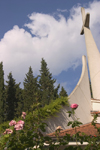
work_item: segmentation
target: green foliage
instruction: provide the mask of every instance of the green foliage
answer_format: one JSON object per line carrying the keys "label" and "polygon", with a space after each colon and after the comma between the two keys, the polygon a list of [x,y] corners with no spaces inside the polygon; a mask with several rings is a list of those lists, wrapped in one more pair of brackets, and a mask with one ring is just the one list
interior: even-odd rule
{"label": "green foliage", "polygon": [[7,85],[5,87],[5,91],[6,105],[6,114],[5,112],[6,116],[6,120],[12,120],[15,116],[16,118],[16,113],[17,109],[19,106],[18,107],[19,96],[18,96],[20,92],[17,91],[20,90],[19,85],[20,84],[16,84],[15,80],[12,75],[12,73],[9,73],[8,77],[8,81],[6,81]]}
{"label": "green foliage", "polygon": [[3,131],[4,133],[5,129],[9,128],[9,121],[7,121],[1,124],[0,125],[0,136],[2,133]]}
{"label": "green foliage", "polygon": [[0,124],[3,123],[4,119],[4,102],[5,104],[4,97],[4,73],[3,68],[3,64],[1,61],[0,66]]}
{"label": "green foliage", "polygon": [[54,83],[57,81],[54,79],[52,79],[52,74],[50,73],[48,67],[47,69],[47,64],[43,58],[42,57],[41,65],[40,76],[39,81],[40,89],[41,97],[41,101],[39,101],[43,104],[41,105],[49,104],[51,100],[58,98],[58,90],[60,86],[59,84],[57,88],[54,88]]}
{"label": "green foliage", "polygon": [[29,70],[27,74],[26,73],[26,78],[24,80],[24,84],[23,82],[24,86],[23,94],[24,100],[24,111],[29,111],[30,110],[31,112],[30,107],[30,106],[36,102],[36,94],[38,93],[38,89],[37,76],[36,79],[33,75],[33,72],[31,67],[29,67]]}
{"label": "green foliage", "polygon": [[[40,103],[34,104],[32,107],[32,109],[35,111],[31,112],[28,112],[30,113],[26,116],[26,120],[29,121],[31,119],[32,122],[36,122],[35,121],[33,117],[34,116],[38,118],[39,113],[41,115],[43,120],[51,116],[52,116],[56,115],[57,111],[58,113],[59,111],[62,107],[62,106],[66,105],[69,106],[68,98],[66,97],[60,97],[62,98],[58,98],[54,101],[50,101],[52,102],[48,105],[44,105],[46,106],[42,108],[38,106],[40,106]],[[4,132],[5,129],[9,127],[8,122],[9,121],[2,123],[0,126],[0,133]],[[37,110],[37,107],[39,107],[39,110]],[[21,118],[17,118],[17,120],[19,119]]]}
{"label": "green foliage", "polygon": [[[47,125],[44,121],[45,120],[51,116],[54,116],[59,112],[63,105],[65,105],[69,106],[67,94],[67,93],[62,86],[62,88],[59,95],[60,98],[58,98],[58,90],[60,86],[59,84],[57,88],[54,87],[54,82],[55,84],[56,80],[52,79],[52,75],[47,67],[47,64],[44,59],[42,59],[41,64],[40,77],[38,82],[38,77],[34,78],[32,68],[30,67],[28,72],[24,81],[24,87],[23,91],[20,87],[20,83],[16,85],[16,83],[12,76],[12,73],[9,74],[7,84],[8,85],[4,86],[4,78],[3,65],[4,64],[0,63],[0,124],[0,150],[3,150],[6,146],[8,150],[25,150],[27,147],[27,150],[32,150],[33,148],[37,150],[42,150],[46,149],[51,150],[60,150],[60,147],[65,145],[67,147],[63,150],[80,150],[82,149],[79,144],[83,144],[83,142],[87,142],[89,143],[85,146],[84,150],[99,150],[100,148],[100,128],[97,128],[96,124],[96,120],[98,116],[98,114],[94,115],[94,120],[93,118],[92,125],[94,126],[98,133],[96,137],[92,136],[88,136],[83,133],[79,132],[77,132],[77,127],[79,127],[82,123],[76,119],[74,109],[71,109],[73,110],[66,112],[70,115],[68,116],[73,118],[73,121],[69,121],[67,125],[72,127],[75,131],[74,135],[67,134],[63,137],[59,137],[60,130],[56,131],[55,134],[55,138],[52,138],[48,136],[43,136],[42,132],[45,132],[45,129]],[[27,115],[25,121],[25,125],[23,130],[17,131],[14,130],[14,127],[10,127],[10,129],[13,129],[13,133],[9,134],[3,135],[4,130],[8,128],[9,128],[9,122],[7,122],[1,123],[5,120],[9,120],[13,119],[17,121],[18,121],[22,118],[18,118],[21,114],[22,109],[27,111]],[[70,146],[68,145],[70,141],[76,142],[76,146]],[[49,144],[48,147],[47,147],[43,144],[47,142]],[[45,107],[40,107],[43,106]]]}
{"label": "green foliage", "polygon": [[1,62],[0,67],[0,106],[0,123],[2,123],[4,121],[10,120],[21,115],[21,112],[22,110],[30,112],[32,109],[32,107],[31,106],[36,103],[37,103],[37,96],[39,102],[42,107],[46,104],[49,104],[51,100],[56,100],[54,99],[58,98],[58,90],[60,86],[59,84],[55,89],[54,84],[57,81],[52,78],[52,74],[50,73],[48,67],[47,69],[47,64],[44,59],[42,59],[41,64],[40,77],[38,81],[38,75],[36,78],[33,76],[33,72],[31,67],[29,67],[29,69],[28,74],[27,72],[23,85],[24,83],[24,89],[21,89],[20,87],[20,83],[18,84],[16,84],[15,80],[12,75],[12,73],[9,73],[8,77],[8,81],[5,82],[8,84],[4,85],[4,78],[3,65]]}
{"label": "green foliage", "polygon": [[7,85],[5,86],[6,100],[7,107],[6,108],[6,112],[7,120],[10,120],[14,118],[14,103],[16,102],[15,97],[15,80],[13,78],[12,73],[9,73],[8,77],[8,81],[6,81]]}
{"label": "green foliage", "polygon": [[[43,108],[39,108],[40,112],[41,112],[41,117],[42,115],[43,119],[45,119],[51,116],[55,116],[57,112],[59,112],[62,107],[62,106],[66,105],[69,106],[68,98],[66,97],[60,97],[62,98],[57,98],[54,102],[53,99],[49,105],[45,105]],[[38,110],[34,111],[34,114],[37,114],[38,111],[36,111]]]}
{"label": "green foliage", "polygon": [[[8,150],[14,150],[16,149],[21,150],[25,150],[26,148],[30,150],[36,149],[37,150],[45,150],[43,149],[52,150],[60,150],[61,148],[61,146],[65,146],[64,150],[82,150],[83,148],[79,145],[82,144],[84,143],[82,142],[88,142],[88,144],[84,147],[84,150],[91,150],[91,149],[95,150],[100,149],[100,134],[96,137],[94,137],[88,136],[83,133],[77,132],[76,130],[76,126],[78,126],[82,123],[77,120],[71,121],[67,124],[70,125],[72,125],[73,129],[76,131],[75,134],[71,136],[70,134],[66,134],[63,138],[59,136],[60,130],[55,132],[55,139],[52,138],[48,136],[44,136],[43,137],[42,132],[46,132],[45,131],[46,124],[43,121],[42,115],[39,114],[41,114],[41,110],[45,108],[44,113],[47,112],[51,112],[50,111],[48,107],[48,111],[46,111],[46,107],[40,109],[39,107],[39,103],[37,103],[37,111],[34,111],[31,114],[33,115],[28,115],[25,120],[25,125],[23,130],[17,131],[13,131],[13,133],[8,135],[5,135],[0,138],[0,150],[4,149],[6,146]],[[95,115],[92,123],[95,127],[96,129],[95,123],[97,116],[98,115]],[[76,142],[76,145],[74,146],[70,146],[69,143],[70,141],[75,142]],[[64,100],[60,103],[60,101],[59,100],[56,101],[59,101],[58,103],[62,104],[66,104],[66,101]],[[73,108],[69,113],[74,116],[75,114],[73,110]],[[44,143],[48,143],[48,145],[46,148],[44,144]],[[52,104],[53,105],[52,107],[56,106]],[[36,103],[35,106],[36,108]],[[33,113],[35,112],[35,114]]]}
{"label": "green foliage", "polygon": [[17,118],[21,115],[23,108],[23,91],[20,87],[20,83],[18,84],[16,84],[15,87],[16,91],[15,96],[16,100],[15,111],[15,115],[13,115]]}
{"label": "green foliage", "polygon": [[74,121],[69,121],[67,125],[68,126],[72,125],[72,129],[73,128],[77,126],[80,126],[82,123],[76,120]]}

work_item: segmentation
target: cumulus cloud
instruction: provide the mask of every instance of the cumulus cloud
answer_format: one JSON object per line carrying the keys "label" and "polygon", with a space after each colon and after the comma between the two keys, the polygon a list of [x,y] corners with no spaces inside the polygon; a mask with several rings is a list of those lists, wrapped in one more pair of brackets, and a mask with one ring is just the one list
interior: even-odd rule
{"label": "cumulus cloud", "polygon": [[[66,19],[63,15],[59,14],[57,20],[53,15],[38,13],[32,13],[32,14],[28,16],[30,20],[30,23],[25,24],[25,28],[29,28],[28,29],[27,31],[23,28],[19,28],[18,25],[14,26],[12,29],[5,33],[3,38],[1,39],[0,44],[0,61],[3,61],[4,67],[5,75],[9,75],[7,74],[12,71],[12,73],[14,77],[18,81],[22,81],[22,80],[25,76],[25,75],[28,71],[29,66],[33,67],[33,72],[35,76],[39,73],[41,58],[45,59],[48,65],[48,67],[53,75],[57,75],[63,71],[64,70],[66,70],[71,67],[75,67],[74,68],[80,64],[82,55],[86,54],[86,52],[84,36],[81,36],[80,33],[82,25],[81,9],[79,5],[77,7],[73,7],[70,11],[70,15],[68,19],[66,21]],[[99,38],[100,39],[99,29],[100,23],[100,12],[99,14],[100,3],[99,1],[95,1],[91,3],[90,2],[86,9],[86,12],[90,12],[91,16],[91,20],[90,24],[91,30],[94,36],[97,43]],[[100,48],[100,44],[98,42],[98,48]],[[29,29],[30,31],[29,33],[28,31]]]}

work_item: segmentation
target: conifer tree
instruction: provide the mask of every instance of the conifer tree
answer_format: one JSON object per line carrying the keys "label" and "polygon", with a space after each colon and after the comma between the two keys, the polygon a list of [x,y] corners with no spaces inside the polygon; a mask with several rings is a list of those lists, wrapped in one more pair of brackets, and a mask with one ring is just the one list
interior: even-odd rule
{"label": "conifer tree", "polygon": [[68,95],[66,91],[63,86],[62,86],[61,90],[59,94],[60,98],[61,96],[65,97],[68,97]]}
{"label": "conifer tree", "polygon": [[50,102],[50,101],[57,98],[57,94],[59,86],[55,89],[54,88],[54,83],[57,81],[54,79],[52,79],[52,74],[50,73],[48,67],[47,69],[47,64],[43,58],[42,59],[41,64],[40,77],[39,82],[41,94],[41,102],[43,105],[51,103]]}
{"label": "conifer tree", "polygon": [[1,61],[0,66],[0,124],[3,122],[4,118],[4,73],[3,68],[3,64]]}
{"label": "conifer tree", "polygon": [[6,111],[7,116],[7,120],[11,120],[15,117],[17,105],[16,92],[16,85],[15,87],[16,84],[14,79],[13,78],[12,73],[9,73],[8,77],[8,81],[6,81],[7,85],[5,87],[6,96],[6,100],[7,108],[6,106],[7,113]]}
{"label": "conifer tree", "polygon": [[54,90],[54,99],[58,98],[59,97],[58,93],[59,87],[60,89],[60,84],[58,84],[58,85]]}
{"label": "conifer tree", "polygon": [[15,96],[16,100],[15,107],[15,116],[17,117],[21,116],[24,104],[23,106],[23,91],[20,87],[20,83],[18,84],[16,84],[15,87],[16,91]]}
{"label": "conifer tree", "polygon": [[33,75],[33,72],[31,67],[29,67],[29,70],[27,74],[26,73],[26,78],[25,78],[23,83],[24,85],[23,97],[24,99],[24,111],[28,111],[26,110],[30,111],[31,107],[31,105],[35,103],[36,99],[36,95],[38,91],[38,86],[37,79],[38,77],[35,78]]}

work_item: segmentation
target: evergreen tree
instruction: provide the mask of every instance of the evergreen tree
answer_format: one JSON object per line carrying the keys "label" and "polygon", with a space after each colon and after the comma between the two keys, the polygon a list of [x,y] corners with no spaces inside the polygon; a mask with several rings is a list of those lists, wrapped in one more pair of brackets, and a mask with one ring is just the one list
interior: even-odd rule
{"label": "evergreen tree", "polygon": [[15,116],[17,117],[21,116],[24,104],[23,106],[23,91],[20,87],[20,83],[18,84],[16,84],[15,87],[16,91],[15,96],[16,100],[15,109]]}
{"label": "evergreen tree", "polygon": [[60,84],[58,84],[58,85],[54,90],[54,99],[58,98],[59,97],[58,93],[59,87],[60,89]]}
{"label": "evergreen tree", "polygon": [[0,66],[0,124],[3,122],[4,118],[4,73],[3,68],[3,64],[1,61]]}
{"label": "evergreen tree", "polygon": [[41,102],[43,105],[48,104],[49,104],[51,100],[56,99],[58,95],[57,94],[59,86],[55,89],[54,88],[54,83],[57,81],[54,79],[52,79],[52,74],[50,73],[48,67],[47,69],[47,64],[43,58],[42,59],[41,64],[40,77],[39,82],[41,94]]}
{"label": "evergreen tree", "polygon": [[68,97],[68,95],[66,91],[63,86],[62,86],[61,90],[59,94],[60,98],[61,96],[65,97]]}
{"label": "evergreen tree", "polygon": [[6,87],[5,85],[6,98],[6,102],[7,108],[6,106],[7,113],[6,111],[7,119],[8,120],[12,120],[16,115],[17,102],[16,93],[16,84],[14,79],[13,78],[12,73],[9,73],[8,77],[8,81],[6,81],[7,83]]}
{"label": "evergreen tree", "polygon": [[26,73],[26,78],[25,78],[23,83],[24,85],[23,98],[24,96],[24,111],[28,111],[27,110],[29,111],[31,109],[31,105],[35,103],[36,99],[36,95],[38,91],[38,86],[37,79],[38,77],[35,78],[33,75],[33,72],[31,67],[29,67],[29,70],[27,74]]}

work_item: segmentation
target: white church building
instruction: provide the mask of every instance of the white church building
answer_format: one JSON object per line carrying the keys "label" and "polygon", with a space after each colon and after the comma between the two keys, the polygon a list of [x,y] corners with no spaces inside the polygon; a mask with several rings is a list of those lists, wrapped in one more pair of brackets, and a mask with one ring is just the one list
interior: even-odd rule
{"label": "white church building", "polygon": [[[82,72],[79,80],[76,86],[72,92],[69,96],[69,101],[70,105],[74,103],[75,103],[79,105],[75,112],[76,117],[79,118],[79,122],[80,120],[83,124],[87,124],[91,123],[93,116],[93,115],[96,111],[99,115],[100,107],[100,54],[98,50],[92,35],[89,25],[90,18],[90,14],[89,13],[85,14],[85,9],[83,8],[81,8],[83,24],[82,29],[80,34],[83,35],[84,33],[85,37],[85,41],[84,45],[86,42],[87,55],[89,68],[91,83],[92,88],[93,98],[91,98],[90,89],[89,79],[87,66],[86,57],[84,56],[82,56]],[[72,120],[74,119],[70,117],[69,119],[68,114],[69,113],[65,113],[70,109],[68,106],[63,106],[63,107],[58,114],[57,112],[57,117],[52,117],[47,120],[48,127],[46,129],[46,134],[52,133],[56,131],[57,126],[61,126],[64,130],[72,127],[68,126],[67,127],[67,123]],[[100,123],[100,118],[98,114],[97,124],[98,123]]]}

